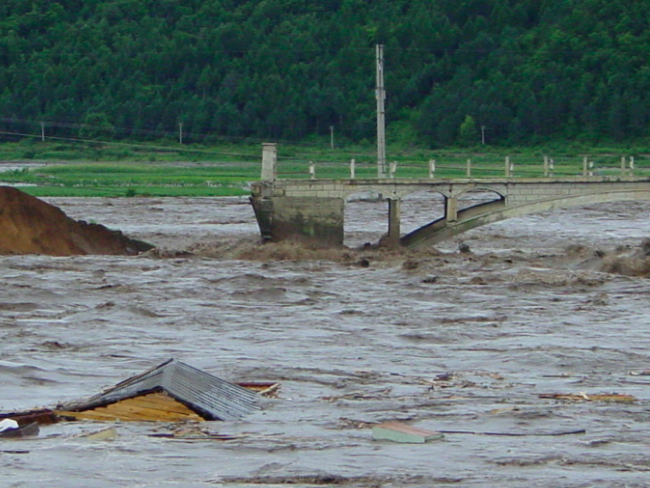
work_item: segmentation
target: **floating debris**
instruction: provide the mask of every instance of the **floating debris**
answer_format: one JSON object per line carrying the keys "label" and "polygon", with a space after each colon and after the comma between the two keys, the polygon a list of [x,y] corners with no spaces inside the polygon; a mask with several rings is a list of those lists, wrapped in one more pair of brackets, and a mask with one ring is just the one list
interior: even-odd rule
{"label": "floating debris", "polygon": [[12,438],[32,436],[38,435],[40,429],[36,422],[29,423],[21,426],[16,420],[7,418],[0,422],[0,438]]}
{"label": "floating debris", "polygon": [[641,371],[631,371],[630,370],[629,375],[634,376],[650,376],[650,370],[643,370]]}
{"label": "floating debris", "polygon": [[377,440],[389,440],[402,443],[424,443],[428,441],[442,439],[445,435],[439,432],[416,428],[397,421],[388,421],[374,426],[372,430],[373,438]]}
{"label": "floating debris", "polygon": [[465,434],[474,435],[497,436],[519,437],[530,436],[564,436],[568,435],[585,434],[587,429],[577,429],[577,430],[553,432],[499,432],[477,431],[449,430],[441,430],[440,432],[444,434]]}
{"label": "floating debris", "polygon": [[34,410],[23,412],[16,412],[0,414],[0,419],[12,419],[17,422],[21,426],[25,426],[35,422],[39,425],[47,425],[56,423],[60,420],[54,412],[53,410],[47,409],[41,409],[39,410]]}
{"label": "floating debris", "polygon": [[[38,425],[54,424],[63,420],[128,421],[146,421],[177,422],[239,419],[259,408],[256,403],[258,396],[277,397],[280,387],[278,382],[258,382],[230,383],[174,359],[171,359],[141,374],[128,379],[86,401],[60,406],[56,410],[43,409],[0,414],[1,424],[14,426],[9,421],[18,423],[20,429],[33,424],[38,430]],[[19,435],[28,435],[29,430],[25,429]],[[0,436],[4,435],[0,428]]]}
{"label": "floating debris", "polygon": [[118,438],[118,431],[114,428],[108,428],[97,431],[86,433],[81,434],[77,437],[83,438],[87,440],[96,441],[112,440]]}
{"label": "floating debris", "polygon": [[221,441],[232,440],[241,438],[242,437],[233,435],[216,433],[203,429],[197,425],[190,425],[188,426],[183,424],[179,427],[172,430],[172,432],[166,433],[157,433],[148,435],[152,437],[181,440],[190,441],[215,440]]}
{"label": "floating debris", "polygon": [[69,418],[106,421],[110,420],[131,421],[163,421],[167,422],[239,419],[257,409],[256,400],[257,396],[253,391],[223,380],[174,359],[170,359],[144,373],[126,380],[81,404],[71,405],[55,412],[59,416]]}
{"label": "floating debris", "polygon": [[544,394],[540,394],[538,398],[549,399],[554,399],[573,402],[591,401],[600,402],[625,403],[631,403],[637,400],[634,396],[626,394],[619,394],[615,393],[611,394],[587,394],[583,392],[575,394],[564,394],[558,393]]}
{"label": "floating debris", "polygon": [[1,433],[8,430],[14,430],[19,428],[19,423],[12,419],[5,419],[1,421],[0,422],[0,433]]}

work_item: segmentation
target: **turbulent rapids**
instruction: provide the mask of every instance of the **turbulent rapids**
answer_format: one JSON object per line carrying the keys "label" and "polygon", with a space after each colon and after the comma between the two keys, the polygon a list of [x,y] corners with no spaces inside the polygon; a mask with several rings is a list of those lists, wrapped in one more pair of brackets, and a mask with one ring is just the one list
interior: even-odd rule
{"label": "turbulent rapids", "polygon": [[[358,202],[346,232],[347,248],[321,251],[288,244],[261,244],[253,212],[245,198],[50,198],[45,200],[75,221],[97,222],[156,248],[137,255],[99,255],[51,256],[42,254],[0,255],[0,330],[4,341],[0,356],[0,411],[52,406],[82,399],[173,356],[231,382],[266,381],[282,384],[277,398],[264,400],[261,410],[240,421],[208,422],[210,431],[232,437],[229,441],[180,441],[154,435],[171,433],[170,425],[71,422],[42,427],[39,437],[2,443],[3,479],[10,486],[57,486],[63,478],[68,486],[150,486],[180,485],[196,487],[268,485],[421,486],[452,484],[459,486],[643,486],[647,485],[648,391],[650,291],[647,238],[650,234],[645,203],[610,204],[515,219],[477,229],[456,240],[422,252],[378,250],[363,244],[377,241],[385,229],[374,216],[383,211],[371,202]],[[411,445],[372,440],[371,425],[394,419],[419,428],[451,432],[442,441]],[[105,441],[89,441],[78,434],[111,427],[118,437]],[[402,212],[414,227],[422,219],[416,202]],[[548,433],[583,431],[582,435],[552,436]],[[485,432],[514,435],[480,435]]]}

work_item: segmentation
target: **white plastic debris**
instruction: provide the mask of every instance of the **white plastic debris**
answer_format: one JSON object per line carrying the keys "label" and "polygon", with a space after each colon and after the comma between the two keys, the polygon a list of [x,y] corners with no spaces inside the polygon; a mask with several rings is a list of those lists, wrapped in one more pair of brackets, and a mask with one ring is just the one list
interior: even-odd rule
{"label": "white plastic debris", "polygon": [[0,422],[0,432],[3,432],[9,430],[18,429],[19,425],[15,420],[11,419],[5,419],[1,421]]}

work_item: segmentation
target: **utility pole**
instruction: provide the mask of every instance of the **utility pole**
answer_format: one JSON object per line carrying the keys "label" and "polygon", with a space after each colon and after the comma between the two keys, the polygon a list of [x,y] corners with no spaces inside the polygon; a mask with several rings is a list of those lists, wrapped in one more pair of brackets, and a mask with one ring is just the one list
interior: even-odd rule
{"label": "utility pole", "polygon": [[334,125],[330,125],[330,146],[333,151],[334,148]]}
{"label": "utility pole", "polygon": [[485,145],[485,131],[486,127],[487,126],[483,125],[481,127],[481,133],[482,145]]}
{"label": "utility pole", "polygon": [[384,86],[384,70],[383,45],[376,45],[376,73],[377,85],[376,89],[377,109],[377,151],[378,177],[382,178],[386,177],[386,158],[385,135],[385,108],[384,104],[386,96]]}
{"label": "utility pole", "polygon": [[183,123],[181,122],[177,125],[179,125],[179,143],[182,144],[183,144]]}
{"label": "utility pole", "polygon": [[41,139],[43,143],[45,140],[45,124],[42,120],[41,123]]}

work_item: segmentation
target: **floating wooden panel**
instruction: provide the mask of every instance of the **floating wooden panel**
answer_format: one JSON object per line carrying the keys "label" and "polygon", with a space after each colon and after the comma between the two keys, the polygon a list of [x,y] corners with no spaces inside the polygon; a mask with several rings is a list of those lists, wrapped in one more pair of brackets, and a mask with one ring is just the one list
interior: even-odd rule
{"label": "floating wooden panel", "polygon": [[157,392],[120,401],[106,406],[80,412],[66,411],[56,411],[57,415],[79,419],[105,421],[159,421],[163,422],[194,421],[204,421],[202,417],[164,392]]}

